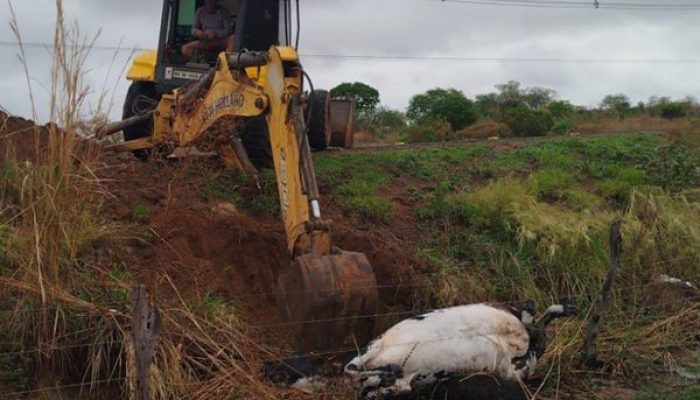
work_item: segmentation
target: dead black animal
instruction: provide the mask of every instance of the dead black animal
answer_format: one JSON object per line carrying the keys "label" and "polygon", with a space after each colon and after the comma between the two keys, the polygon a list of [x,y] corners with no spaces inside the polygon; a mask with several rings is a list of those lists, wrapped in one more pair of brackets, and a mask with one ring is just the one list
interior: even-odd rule
{"label": "dead black animal", "polygon": [[323,389],[328,384],[328,379],[342,376],[343,366],[353,358],[357,354],[353,351],[345,351],[326,356],[304,355],[297,356],[282,360],[265,362],[262,369],[262,374],[264,378],[277,385],[291,387],[307,393],[311,393],[319,389]]}

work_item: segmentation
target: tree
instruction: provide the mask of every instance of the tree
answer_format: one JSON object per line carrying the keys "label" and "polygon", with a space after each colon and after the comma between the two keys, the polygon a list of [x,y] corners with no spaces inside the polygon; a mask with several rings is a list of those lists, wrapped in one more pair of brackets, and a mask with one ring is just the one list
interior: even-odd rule
{"label": "tree", "polygon": [[411,100],[407,112],[408,118],[415,122],[420,124],[432,121],[444,121],[448,122],[454,131],[460,130],[469,125],[473,124],[477,119],[473,102],[466,97],[461,91],[454,89],[447,89],[437,88],[415,96]]}
{"label": "tree", "polygon": [[484,117],[495,120],[499,118],[500,112],[500,102],[499,97],[497,93],[489,93],[487,94],[477,95],[475,104],[478,114]]}
{"label": "tree", "polygon": [[401,130],[407,126],[405,113],[400,111],[387,108],[388,107],[379,107],[374,114],[372,119],[376,128],[377,132],[380,136],[384,136],[389,133]]}
{"label": "tree", "polygon": [[498,96],[499,102],[502,106],[509,107],[516,107],[523,102],[522,96],[521,85],[519,82],[511,80],[504,84],[496,85],[496,89],[498,90]]}
{"label": "tree", "polygon": [[525,90],[522,94],[523,100],[528,107],[533,110],[539,110],[543,108],[553,101],[557,97],[557,93],[553,90],[545,88],[536,87],[532,87]]}
{"label": "tree", "polygon": [[356,82],[352,83],[343,83],[337,86],[330,91],[331,98],[349,98],[355,101],[357,115],[370,114],[375,111],[376,108],[380,102],[380,96],[378,90],[368,85],[361,82]]}
{"label": "tree", "polygon": [[614,95],[609,95],[605,96],[600,105],[603,110],[610,112],[620,119],[624,119],[629,113],[631,109],[631,104],[629,99],[626,95],[622,94],[618,94]]}
{"label": "tree", "polygon": [[510,128],[514,136],[523,136],[528,137],[545,135],[550,131],[554,124],[554,122],[549,113],[545,110],[533,110],[523,104],[518,106],[509,108],[504,114],[504,121]]}

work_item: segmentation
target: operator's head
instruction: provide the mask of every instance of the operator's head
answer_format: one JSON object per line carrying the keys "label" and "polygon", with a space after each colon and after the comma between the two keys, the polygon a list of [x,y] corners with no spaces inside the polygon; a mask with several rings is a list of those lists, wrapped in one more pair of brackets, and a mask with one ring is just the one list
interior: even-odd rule
{"label": "operator's head", "polygon": [[217,0],[205,0],[205,6],[208,11],[213,12],[217,10],[218,5],[219,1]]}

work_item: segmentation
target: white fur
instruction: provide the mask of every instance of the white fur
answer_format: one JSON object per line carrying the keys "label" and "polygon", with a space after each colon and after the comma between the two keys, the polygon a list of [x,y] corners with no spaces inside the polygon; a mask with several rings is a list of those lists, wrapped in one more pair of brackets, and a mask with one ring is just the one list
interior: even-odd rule
{"label": "white fur", "polygon": [[305,377],[298,380],[291,385],[291,387],[304,393],[311,394],[322,390],[327,387],[327,380],[317,377]]}
{"label": "white fur", "polygon": [[565,310],[564,311],[564,306],[560,304],[550,306],[546,311],[545,314],[560,315],[564,314]]}
{"label": "white fur", "polygon": [[[454,372],[492,372],[505,379],[521,379],[531,371],[527,368],[516,372],[511,359],[524,356],[527,352],[529,341],[529,336],[523,324],[509,312],[483,304],[456,307],[435,311],[424,315],[422,320],[408,319],[396,324],[371,344],[366,352],[352,360],[346,367],[346,371],[358,385],[363,379],[378,374],[370,370],[391,365],[399,365],[403,370],[404,376],[386,391],[394,393],[411,391],[411,381],[417,376],[428,375],[442,371],[449,373]],[[348,369],[352,364],[358,371]],[[430,383],[431,377],[427,376],[427,381],[421,383]],[[366,380],[364,386],[369,386]]]}
{"label": "white fur", "polygon": [[695,285],[688,281],[683,281],[680,279],[663,274],[656,279],[660,283],[666,283],[680,285],[693,289],[697,289]]}

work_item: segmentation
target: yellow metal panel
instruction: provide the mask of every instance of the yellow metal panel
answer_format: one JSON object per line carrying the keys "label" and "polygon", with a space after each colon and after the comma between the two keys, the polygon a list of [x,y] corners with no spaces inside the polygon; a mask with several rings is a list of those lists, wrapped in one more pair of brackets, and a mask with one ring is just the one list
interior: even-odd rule
{"label": "yellow metal panel", "polygon": [[264,85],[266,79],[267,73],[267,66],[262,66],[260,67],[249,67],[245,69],[247,76],[261,85]]}
{"label": "yellow metal panel", "polygon": [[[267,74],[267,66],[260,67],[252,67],[246,68],[246,73],[249,78],[257,82],[262,85],[265,85]],[[290,47],[275,47],[276,50],[279,56],[279,59],[284,62],[291,61],[298,61],[299,57],[294,48]]]}
{"label": "yellow metal panel", "polygon": [[[241,83],[240,79],[236,79],[229,67],[226,56],[223,52],[219,57],[218,68],[203,99],[196,98],[186,103],[185,92],[178,90],[172,95],[167,94],[163,96],[156,111],[154,134],[156,140],[168,140],[174,136],[177,140],[178,145],[185,146],[202,136],[205,132],[224,117],[251,117],[261,115],[268,108],[268,99],[263,92],[261,87]],[[176,105],[180,107],[179,111],[175,109]]]}
{"label": "yellow metal panel", "polygon": [[293,47],[278,47],[276,48],[279,53],[280,59],[285,62],[290,61],[298,61],[299,57],[296,51]]}
{"label": "yellow metal panel", "polygon": [[294,127],[288,116],[288,102],[300,83],[300,77],[285,77],[279,48],[274,48],[270,50],[265,87],[265,91],[270,102],[269,113],[267,117],[270,139],[277,179],[280,203],[288,240],[288,250],[292,252],[298,239],[304,232],[297,229],[309,220],[309,208],[307,196],[303,194],[300,170],[300,162],[299,145]]}
{"label": "yellow metal panel", "polygon": [[127,79],[134,81],[149,81],[151,82],[155,81],[157,58],[157,53],[154,49],[136,56],[127,74]]}

